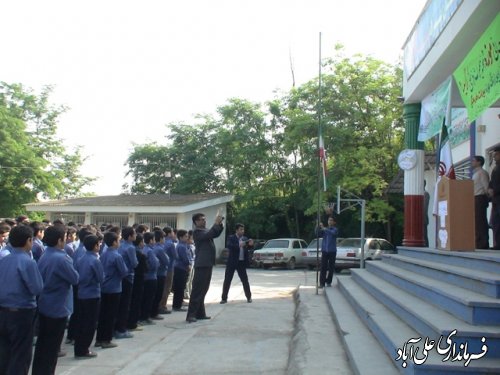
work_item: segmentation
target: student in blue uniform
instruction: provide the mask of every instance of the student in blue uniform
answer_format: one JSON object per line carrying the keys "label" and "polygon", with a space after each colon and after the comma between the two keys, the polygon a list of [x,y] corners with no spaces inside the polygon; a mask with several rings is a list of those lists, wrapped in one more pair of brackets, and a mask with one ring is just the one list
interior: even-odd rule
{"label": "student in blue uniform", "polygon": [[137,233],[133,243],[135,247],[138,264],[134,271],[134,277],[131,300],[130,309],[127,325],[127,330],[143,330],[138,325],[139,318],[141,310],[143,292],[144,288],[144,275],[147,269],[146,258],[142,251],[144,247],[144,243],[143,234]]}
{"label": "student in blue uniform", "polygon": [[160,304],[165,286],[165,282],[167,271],[169,267],[170,260],[166,253],[165,247],[165,233],[161,230],[154,230],[155,241],[154,250],[155,254],[159,261],[159,266],[157,272],[157,285],[155,295],[153,301],[150,317],[153,320],[164,320],[159,314],[159,310]]}
{"label": "student in blue uniform", "polygon": [[42,239],[44,235],[44,231],[45,227],[43,223],[37,222],[34,221],[29,224],[31,227],[33,231],[33,237],[32,250],[31,248],[32,255],[36,262],[37,261],[38,261],[44,252],[45,248],[43,244]]}
{"label": "student in blue uniform", "polygon": [[107,249],[100,259],[104,272],[104,280],[101,286],[101,302],[95,347],[112,348],[118,346],[111,342],[118,312],[122,287],[122,279],[128,274],[128,270],[121,255],[117,251],[119,244],[119,236],[114,232],[105,232],[104,239]]}
{"label": "student in blue uniform", "polygon": [[36,263],[31,257],[31,252],[33,237],[33,231],[29,226],[19,225],[11,229],[9,236],[9,242],[11,246],[11,254],[0,260],[0,372],[9,375],[19,375],[28,374],[32,356],[33,330],[33,321],[36,305],[36,296],[40,294],[43,288],[43,281]]}
{"label": "student in blue uniform", "polygon": [[98,254],[100,247],[100,239],[95,235],[88,235],[83,242],[87,251],[82,257],[77,260],[75,267],[79,274],[78,293],[78,301],[79,315],[75,337],[74,356],[78,359],[83,359],[96,357],[97,353],[90,351],[89,348],[92,342],[96,329],[99,311],[101,290],[101,284],[104,279],[104,274],[101,262],[99,261]]}
{"label": "student in blue uniform", "polygon": [[150,319],[150,315],[157,285],[157,273],[160,262],[159,261],[155,254],[154,247],[155,243],[154,234],[150,232],[146,232],[144,235],[144,240],[145,246],[143,249],[143,253],[146,257],[147,270],[144,276],[144,288],[141,307],[140,320],[139,322],[143,325],[150,325],[155,323]]}
{"label": "student in blue uniform", "polygon": [[169,227],[164,227],[163,230],[165,234],[165,241],[164,246],[166,253],[169,258],[169,265],[167,270],[163,292],[161,300],[159,306],[159,314],[170,314],[171,312],[167,307],[167,303],[169,295],[171,291],[173,283],[174,271],[174,263],[177,258],[176,245],[174,241],[176,239],[176,235],[173,229]]}
{"label": "student in blue uniform", "polygon": [[138,263],[134,242],[136,237],[136,232],[132,227],[128,226],[123,228],[121,233],[122,239],[117,252],[122,256],[128,271],[127,275],[122,279],[122,290],[117,318],[115,326],[115,339],[130,338],[134,336],[127,330],[128,320],[130,312],[133,285],[134,283],[134,271]]}
{"label": "student in blue uniform", "polygon": [[190,271],[191,263],[189,256],[188,239],[188,231],[180,229],[177,233],[178,243],[176,249],[178,257],[175,261],[174,266],[175,268],[173,276],[173,296],[172,309],[175,311],[187,311],[186,309],[182,309],[183,298],[187,280],[187,277]]}
{"label": "student in blue uniform", "polygon": [[39,325],[39,331],[35,349],[32,375],[51,375],[55,373],[59,349],[62,342],[67,320],[71,313],[67,301],[72,298],[71,285],[78,284],[78,274],[74,267],[71,257],[64,251],[66,235],[64,226],[56,225],[47,228],[44,233],[43,242],[48,246],[38,262],[38,266],[44,282],[44,287],[38,301]]}

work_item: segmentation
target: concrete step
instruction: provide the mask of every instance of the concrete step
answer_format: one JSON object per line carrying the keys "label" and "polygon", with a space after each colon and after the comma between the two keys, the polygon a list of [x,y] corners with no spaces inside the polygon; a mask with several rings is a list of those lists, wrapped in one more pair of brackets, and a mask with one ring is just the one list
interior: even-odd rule
{"label": "concrete step", "polygon": [[470,269],[463,267],[423,260],[413,257],[404,256],[399,254],[385,254],[383,257],[383,262],[388,263],[396,267],[401,268],[435,279],[442,281],[494,298],[500,298],[500,274],[481,270]]}
{"label": "concrete step", "polygon": [[[387,353],[370,331],[359,318],[351,305],[340,291],[338,287],[338,283],[334,280],[331,288],[324,289],[331,312],[338,331],[340,332],[343,345],[354,373],[358,375],[398,375],[397,363]],[[327,368],[324,373],[328,373]]]}
{"label": "concrete step", "polygon": [[500,274],[500,251],[492,250],[477,250],[473,252],[467,252],[449,251],[424,248],[400,247],[398,245],[398,254],[405,256],[417,258],[423,260],[463,267],[469,269],[473,269],[486,272],[490,272]]}
{"label": "concrete step", "polygon": [[[402,374],[423,375],[452,374],[497,374],[500,367],[500,359],[482,358],[471,362],[466,367],[464,359],[460,359],[455,351],[455,361],[446,358],[454,346],[440,346],[446,353],[440,355],[435,347],[423,354],[423,344],[425,340],[418,332],[409,326],[385,306],[371,295],[351,277],[340,277],[338,281],[338,290],[345,299],[341,299],[335,289],[327,290],[327,296],[330,300],[336,319],[342,321],[350,312],[341,307],[347,300],[356,313],[358,317],[369,329],[371,334],[376,337],[379,343],[375,345],[367,345],[366,338],[367,333],[363,333],[359,340],[352,342],[351,355],[361,357],[360,361],[365,361],[368,367],[373,371],[368,373],[385,374],[383,370],[377,368],[375,364],[370,363],[370,358],[363,358],[357,350],[362,347],[370,346],[374,349],[381,345]],[[356,327],[354,322],[351,330],[364,330],[360,326]],[[483,351],[474,354],[481,355]],[[417,344],[411,341],[418,340]],[[350,321],[354,319],[349,315]],[[422,359],[421,363],[417,359]]]}
{"label": "concrete step", "polygon": [[490,297],[434,279],[403,270],[401,270],[389,264],[382,262],[366,262],[366,269],[374,274],[406,291],[415,295],[424,301],[428,302],[473,325],[500,325],[500,300]]}
{"label": "concrete step", "polygon": [[453,331],[457,330],[452,340],[458,345],[467,341],[469,351],[477,353],[481,351],[483,343],[482,338],[485,337],[489,349],[486,357],[491,358],[500,358],[500,326],[485,326],[471,325],[436,307],[386,281],[367,270],[352,270],[352,278],[376,299],[407,324],[415,329],[421,336],[436,340],[441,336],[446,337]]}

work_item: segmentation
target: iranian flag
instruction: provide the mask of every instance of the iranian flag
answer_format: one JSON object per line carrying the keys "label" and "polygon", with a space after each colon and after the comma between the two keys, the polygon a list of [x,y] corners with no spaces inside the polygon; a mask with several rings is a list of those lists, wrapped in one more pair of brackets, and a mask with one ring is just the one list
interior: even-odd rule
{"label": "iranian flag", "polygon": [[456,178],[452,160],[451,148],[448,135],[447,127],[445,123],[443,123],[441,131],[440,139],[439,156],[439,162],[438,177],[435,185],[433,213],[434,215],[438,215],[438,186],[443,176],[452,179]]}
{"label": "iranian flag", "polygon": [[324,146],[323,138],[321,134],[320,133],[319,140],[319,153],[320,161],[322,169],[323,181],[323,188],[325,192],[327,190],[326,183],[327,169],[326,156],[326,152]]}
{"label": "iranian flag", "polygon": [[442,127],[440,139],[440,145],[439,176],[445,176],[451,179],[455,179],[455,172],[453,166],[451,148],[448,136],[447,126],[443,123]]}

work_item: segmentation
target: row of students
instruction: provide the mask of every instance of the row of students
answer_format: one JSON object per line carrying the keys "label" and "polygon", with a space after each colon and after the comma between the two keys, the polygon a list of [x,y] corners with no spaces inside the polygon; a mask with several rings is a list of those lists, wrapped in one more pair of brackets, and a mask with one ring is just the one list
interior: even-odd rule
{"label": "row of students", "polygon": [[[169,267],[176,270],[172,274],[175,310],[181,310],[187,276],[191,268],[193,252],[188,243],[188,232],[179,229],[179,246],[176,250],[167,227],[165,231],[157,230],[136,235],[134,228],[126,227],[121,231],[122,242],[116,230],[110,230],[102,235],[90,226],[82,227],[78,234],[78,247],[75,240],[76,230],[59,224],[46,228],[41,226],[37,233],[39,239],[41,232],[45,246],[33,247],[36,227],[23,225],[10,229],[8,244],[3,246],[15,257],[6,256],[1,264],[5,269],[16,259],[21,259],[34,270],[30,275],[33,286],[28,292],[30,302],[22,301],[30,306],[26,308],[26,316],[34,315],[36,303],[31,301],[39,294],[38,307],[39,330],[33,365],[33,374],[54,374],[67,319],[71,315],[68,327],[68,342],[74,343],[75,358],[91,358],[97,355],[90,348],[97,328],[96,347],[107,348],[116,347],[111,338],[129,338],[134,336],[128,330],[140,329],[139,324],[153,324],[154,319],[161,319],[160,314],[165,313],[168,295],[165,291]],[[16,319],[24,333],[9,328],[9,332],[18,332],[12,337],[0,326],[0,340],[5,341],[0,350],[0,373],[17,374],[27,373],[31,359],[30,350],[20,350],[25,356],[17,356],[19,343],[32,342],[33,332],[27,330],[26,319]],[[9,319],[9,313],[24,312],[24,308],[16,305],[19,301],[10,301],[9,288],[2,288],[0,295],[0,323]],[[18,284],[5,282],[0,285],[9,285],[15,289]],[[2,272],[0,267],[1,277],[9,276],[9,272]],[[22,280],[20,284],[27,284],[26,280]],[[34,257],[35,250],[40,256]],[[11,351],[4,348],[17,348]],[[172,255],[169,262],[168,252]],[[165,232],[168,238],[165,242]]]}

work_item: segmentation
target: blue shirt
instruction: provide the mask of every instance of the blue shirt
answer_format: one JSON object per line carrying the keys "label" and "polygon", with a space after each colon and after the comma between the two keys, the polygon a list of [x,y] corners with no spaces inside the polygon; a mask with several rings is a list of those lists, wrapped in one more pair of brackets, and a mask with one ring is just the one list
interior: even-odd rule
{"label": "blue shirt", "polygon": [[121,255],[118,253],[117,249],[110,248],[108,247],[106,251],[100,258],[101,263],[103,267],[104,273],[104,280],[102,284],[101,291],[103,293],[111,294],[112,293],[121,293],[122,289],[122,279],[128,275],[128,270]]}
{"label": "blue shirt", "polygon": [[155,252],[152,246],[148,245],[147,245],[142,249],[143,253],[146,257],[147,270],[146,271],[144,275],[144,280],[156,280],[157,278],[157,271],[160,263],[158,259],[155,254]]}
{"label": "blue shirt", "polygon": [[133,242],[129,241],[122,240],[118,249],[118,252],[122,257],[128,270],[128,274],[126,278],[128,281],[133,282],[134,276],[134,270],[138,264],[138,260],[136,254],[136,250]]}
{"label": "blue shirt", "polygon": [[31,250],[33,255],[33,259],[36,261],[38,261],[43,254],[45,250],[45,248],[42,242],[39,238],[35,237],[34,237]]}
{"label": "blue shirt", "polygon": [[76,242],[69,242],[71,243],[66,243],[64,249],[67,254],[71,257],[73,258],[73,256],[76,250],[75,243]]}
{"label": "blue shirt", "polygon": [[73,255],[74,266],[75,264],[75,267],[79,259],[83,257],[86,253],[87,251],[83,244],[83,242],[80,242]]}
{"label": "blue shirt", "polygon": [[169,265],[171,263],[165,251],[164,244],[160,243],[158,243],[153,247],[155,254],[159,261],[159,266],[157,272],[157,276],[160,277],[166,276]]}
{"label": "blue shirt", "polygon": [[104,279],[104,274],[102,265],[97,254],[91,251],[87,251],[81,258],[80,257],[74,266],[79,274],[78,293],[78,299],[85,299],[100,298],[101,292],[101,284]]}
{"label": "blue shirt", "polygon": [[12,308],[36,308],[36,303],[35,296],[40,294],[43,288],[43,281],[36,263],[27,252],[17,248],[10,248],[11,254],[1,259],[0,260],[0,306]]}
{"label": "blue shirt", "polygon": [[324,252],[337,252],[336,241],[338,234],[338,229],[335,227],[326,227],[328,228],[319,229],[318,234],[319,237],[323,237],[322,246],[320,247],[322,247],[321,251]]}
{"label": "blue shirt", "polygon": [[164,246],[166,253],[169,258],[170,262],[168,266],[168,272],[172,272],[174,268],[175,259],[177,259],[178,255],[177,256],[176,244],[169,238],[167,238],[165,242]]}
{"label": "blue shirt", "polygon": [[53,318],[59,318],[68,317],[72,312],[68,303],[69,298],[72,298],[71,285],[77,285],[79,276],[73,265],[73,260],[68,256],[64,250],[48,246],[38,263],[38,267],[44,282],[44,286],[38,301],[38,310],[44,315]]}
{"label": "blue shirt", "polygon": [[191,265],[191,261],[189,255],[190,251],[188,247],[187,243],[179,241],[177,245],[176,249],[178,256],[178,257],[175,261],[174,267],[177,268],[187,270],[187,268]]}

